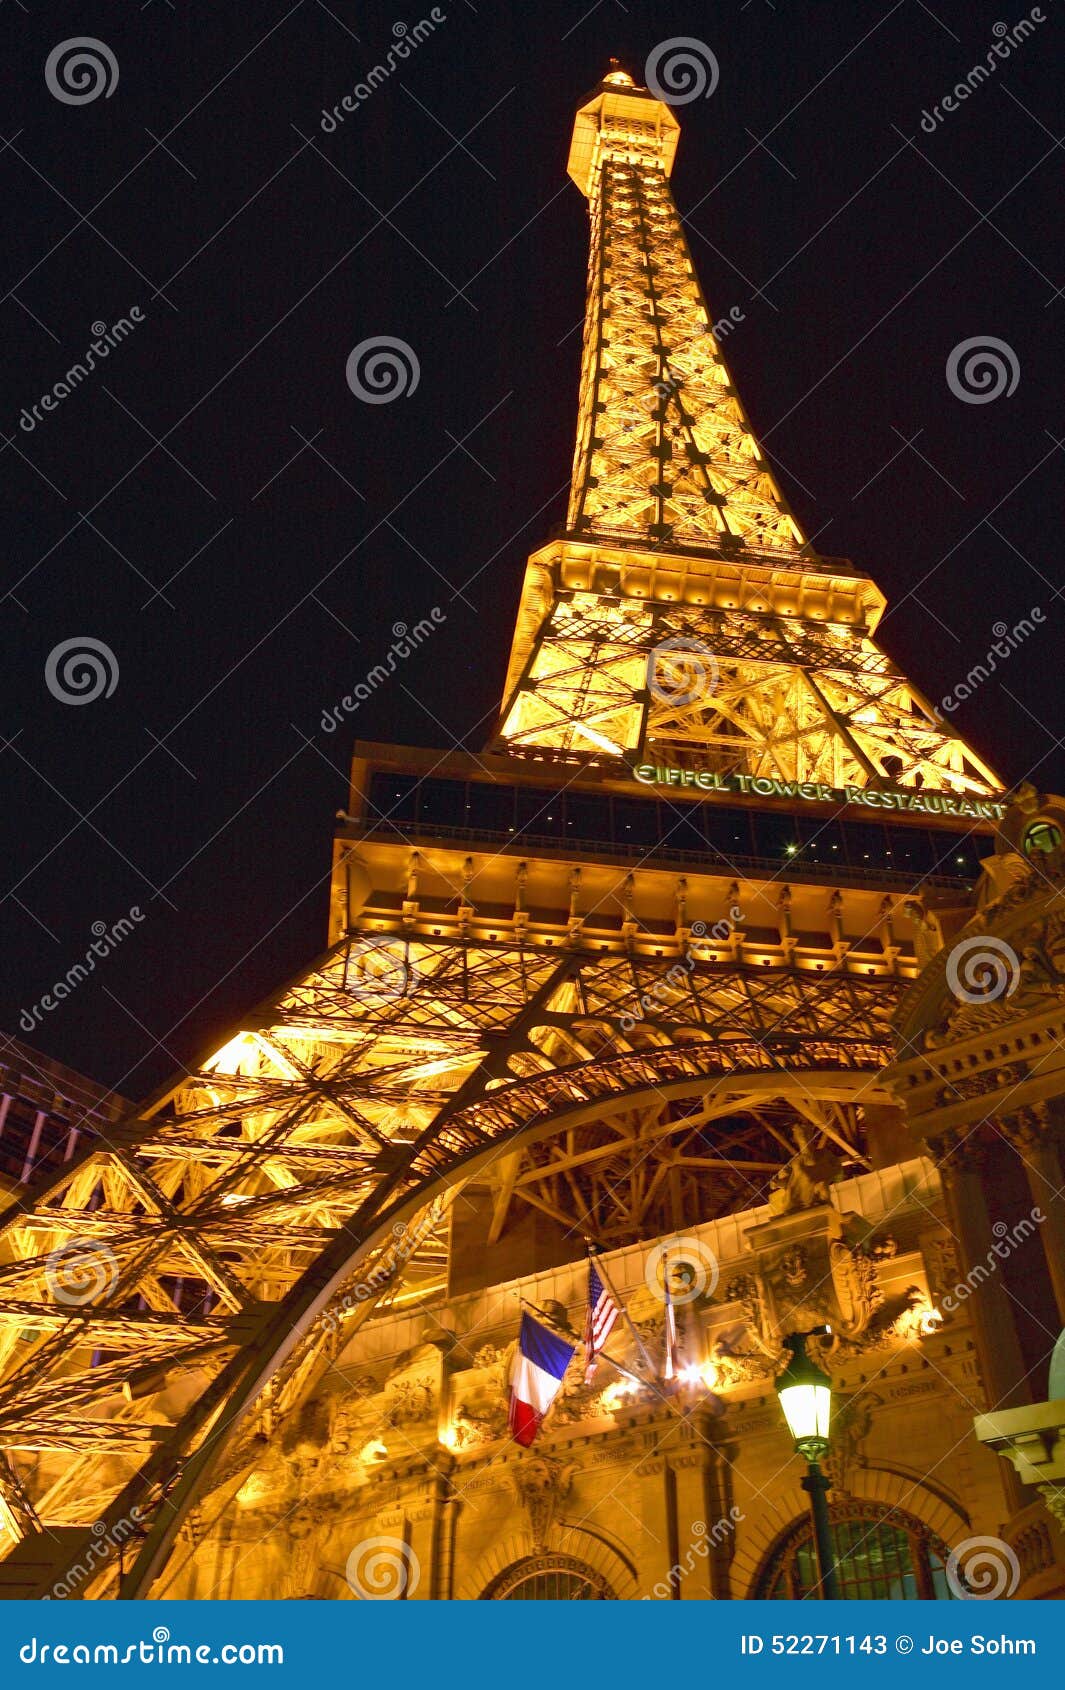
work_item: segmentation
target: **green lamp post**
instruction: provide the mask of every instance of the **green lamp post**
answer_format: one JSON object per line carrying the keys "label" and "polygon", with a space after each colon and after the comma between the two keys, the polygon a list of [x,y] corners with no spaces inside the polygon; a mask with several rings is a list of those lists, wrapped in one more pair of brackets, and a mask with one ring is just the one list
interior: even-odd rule
{"label": "green lamp post", "polygon": [[828,1482],[819,1464],[828,1450],[832,1392],[829,1376],[810,1359],[806,1352],[806,1339],[827,1332],[827,1327],[808,1332],[792,1334],[783,1339],[792,1356],[784,1372],[775,1382],[782,1409],[798,1453],[805,1457],[809,1468],[801,1486],[810,1497],[819,1575],[820,1593],[823,1599],[838,1599],[835,1562],[827,1502]]}

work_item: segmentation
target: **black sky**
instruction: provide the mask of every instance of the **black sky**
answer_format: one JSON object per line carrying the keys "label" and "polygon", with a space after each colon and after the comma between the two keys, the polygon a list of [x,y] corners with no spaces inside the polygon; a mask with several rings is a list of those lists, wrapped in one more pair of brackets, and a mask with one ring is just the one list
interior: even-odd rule
{"label": "black sky", "polygon": [[[2,12],[9,97],[3,132],[5,488],[4,718],[1,1026],[9,1030],[91,944],[93,924],[144,911],[137,929],[27,1041],[134,1096],[158,1081],[323,946],[332,815],[343,803],[351,738],[479,747],[497,702],[525,557],[564,516],[578,368],[587,232],[584,202],[564,174],[573,111],[615,54],[641,79],[649,51],[677,36],[705,42],[721,66],[714,96],[685,105],[674,190],[713,313],[744,312],[726,350],[742,396],[800,518],[823,552],[855,558],[893,600],[882,641],[925,690],[939,699],[988,651],[993,632],[1040,607],[1046,622],[955,717],[1002,775],[1062,791],[1060,487],[1061,151],[1057,103],[1065,19],[1053,0],[1030,37],[930,135],[920,121],[1026,12],[999,4],[876,0],[509,6],[444,0],[445,19],[333,134],[320,121],[430,8],[326,3],[22,5],[9,0]],[[396,622],[414,623],[436,604],[448,618],[429,644],[337,734],[324,734],[320,717],[381,658]],[[421,366],[417,392],[386,406],[361,404],[344,381],[348,352],[373,335],[406,340]],[[120,671],[112,696],[75,708],[49,694],[44,665],[56,644],[82,635],[107,644]],[[120,67],[111,97],[67,105],[48,91],[44,64],[56,44],[79,35],[105,41]],[[962,340],[1004,340],[1020,365],[1016,391],[979,406],[951,394],[944,367]],[[110,324],[136,305],[145,320],[30,433],[18,420]]]}

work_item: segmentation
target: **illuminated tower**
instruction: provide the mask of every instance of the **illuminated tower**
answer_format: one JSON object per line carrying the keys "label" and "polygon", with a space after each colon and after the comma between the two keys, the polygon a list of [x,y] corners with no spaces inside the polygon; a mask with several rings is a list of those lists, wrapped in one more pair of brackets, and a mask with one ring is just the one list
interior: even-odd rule
{"label": "illuminated tower", "polygon": [[[329,950],[234,1030],[202,1063],[46,1175],[5,1217],[0,1280],[0,1499],[10,1553],[0,1565],[0,1590],[41,1595],[63,1578],[79,1593],[147,1594],[196,1552],[353,1335],[383,1301],[396,1308],[580,1254],[582,1233],[614,1246],[750,1208],[798,1152],[833,1151],[853,1171],[898,1161],[902,1118],[879,1078],[900,993],[938,941],[938,915],[964,904],[1002,809],[1000,784],[872,641],[885,600],[868,576],[807,546],[748,424],[710,324],[668,185],[679,127],[671,109],[614,71],[577,114],[569,171],[590,203],[591,254],[573,486],[566,533],[530,558],[496,737],[483,756],[359,744],[337,841]],[[239,1595],[268,1594],[246,1569]]]}
{"label": "illuminated tower", "polygon": [[577,116],[568,173],[590,201],[591,244],[577,436],[566,537],[534,555],[529,563],[508,676],[500,740],[515,751],[547,750],[585,758],[593,748],[648,763],[757,779],[943,792],[962,799],[991,797],[999,782],[872,642],[885,600],[872,581],[843,560],[821,559],[808,547],[751,429],[712,326],[668,184],[679,128],[671,110],[616,70]]}

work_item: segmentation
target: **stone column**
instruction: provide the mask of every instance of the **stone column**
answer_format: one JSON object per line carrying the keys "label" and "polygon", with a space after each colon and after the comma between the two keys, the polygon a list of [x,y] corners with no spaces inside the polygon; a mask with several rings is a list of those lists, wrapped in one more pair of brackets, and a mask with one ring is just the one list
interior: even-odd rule
{"label": "stone column", "polygon": [[[639,1595],[646,1598],[656,1594],[658,1599],[676,1599],[679,1595],[678,1582],[671,1571],[676,1562],[677,1548],[677,1517],[674,1473],[662,1455],[651,1455],[639,1464],[637,1473],[641,1483],[641,1530],[634,1548],[638,1571]],[[669,1591],[668,1598],[662,1595],[663,1588]]]}
{"label": "stone column", "polygon": [[942,1174],[952,1227],[959,1244],[962,1271],[969,1293],[966,1305],[972,1314],[974,1337],[989,1409],[1020,1406],[1032,1400],[1013,1316],[1012,1305],[993,1250],[994,1243],[981,1176],[983,1157],[974,1137],[951,1132],[930,1146]]}
{"label": "stone column", "polygon": [[401,1599],[432,1599],[434,1595],[438,1506],[438,1488],[436,1480],[430,1479],[406,1497],[404,1529],[398,1535],[409,1545],[405,1576],[403,1559],[397,1552],[392,1558],[397,1568],[397,1593]]}
{"label": "stone column", "polygon": [[1065,1178],[1062,1171],[1061,1158],[1046,1105],[1040,1104],[1006,1117],[999,1124],[1003,1134],[1015,1148],[1025,1167],[1034,1206],[1043,1218],[1037,1223],[1060,1322],[1065,1326]]}
{"label": "stone column", "polygon": [[714,1597],[712,1552],[717,1539],[714,1529],[718,1525],[717,1516],[710,1504],[710,1470],[714,1453],[704,1445],[672,1457],[676,1501],[679,1579],[677,1593],[680,1599],[705,1600]]}

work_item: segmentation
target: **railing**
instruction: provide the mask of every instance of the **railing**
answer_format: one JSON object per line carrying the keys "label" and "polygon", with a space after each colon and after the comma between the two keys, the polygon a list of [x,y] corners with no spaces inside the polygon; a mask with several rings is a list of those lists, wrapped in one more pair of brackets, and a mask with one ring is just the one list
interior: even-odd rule
{"label": "railing", "polygon": [[783,861],[749,855],[693,851],[660,842],[650,845],[564,836],[509,832],[423,821],[401,824],[381,818],[349,818],[348,829],[358,837],[390,837],[399,842],[441,842],[499,846],[509,852],[612,856],[627,862],[652,860],[659,864],[786,881],[803,879],[832,884],[868,885],[909,890],[923,885],[963,892],[972,889],[971,877],[859,867],[827,861],[803,860],[800,853]]}

